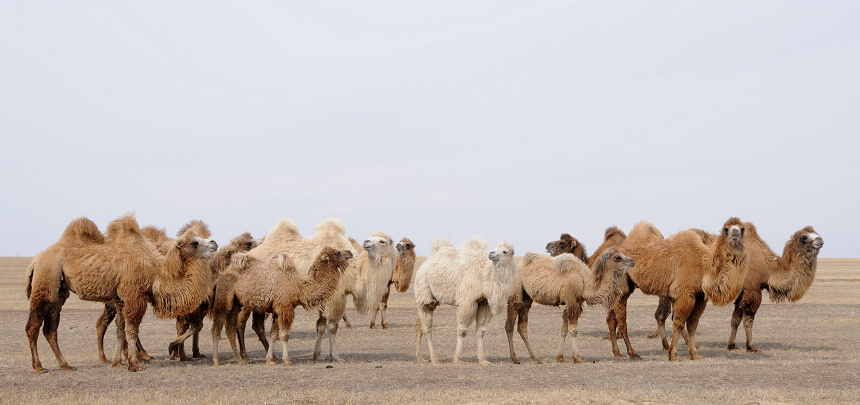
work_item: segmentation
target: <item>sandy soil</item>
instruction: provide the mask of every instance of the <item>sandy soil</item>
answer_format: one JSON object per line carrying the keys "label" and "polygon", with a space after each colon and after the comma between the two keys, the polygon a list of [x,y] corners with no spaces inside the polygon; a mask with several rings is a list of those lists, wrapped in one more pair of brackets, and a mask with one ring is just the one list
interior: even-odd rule
{"label": "sandy soil", "polygon": [[[437,309],[433,334],[442,365],[415,362],[414,333],[415,308],[412,292],[392,294],[388,316],[391,330],[367,329],[369,318],[350,308],[346,314],[358,329],[340,328],[337,342],[345,363],[311,362],[316,314],[298,312],[289,346],[294,366],[266,366],[263,349],[250,329],[246,333],[252,365],[236,366],[226,339],[221,344],[221,358],[227,364],[216,368],[211,365],[212,343],[208,319],[201,337],[201,349],[208,358],[182,363],[168,359],[167,344],[176,336],[173,321],[156,319],[150,310],[142,325],[141,341],[155,359],[145,364],[143,371],[132,373],[98,363],[94,324],[103,306],[72,297],[63,309],[59,335],[61,349],[76,371],[60,372],[48,345],[41,336],[39,346],[43,364],[51,372],[32,375],[25,329],[28,304],[24,294],[24,274],[29,258],[0,258],[0,403],[127,403],[131,402],[214,403],[367,403],[419,402],[436,403],[724,403],[860,403],[860,348],[855,339],[860,329],[860,259],[821,259],[815,283],[800,303],[776,305],[766,301],[756,318],[754,338],[760,354],[726,350],[731,308],[707,307],[698,330],[701,361],[689,361],[684,344],[679,347],[680,362],[669,363],[658,341],[645,338],[654,328],[653,314],[657,300],[637,292],[630,299],[629,318],[632,341],[642,360],[613,359],[608,341],[601,339],[607,332],[601,307],[588,307],[580,321],[579,347],[585,363],[555,363],[561,312],[560,308],[535,306],[530,314],[530,339],[543,364],[532,364],[518,335],[515,348],[524,364],[510,363],[502,318],[495,318],[485,343],[491,366],[477,366],[473,337],[466,340],[464,365],[450,365],[455,342],[454,308]],[[110,354],[115,344],[113,326],[105,343]],[[421,350],[427,358],[426,342]],[[569,343],[564,352],[570,356]]]}

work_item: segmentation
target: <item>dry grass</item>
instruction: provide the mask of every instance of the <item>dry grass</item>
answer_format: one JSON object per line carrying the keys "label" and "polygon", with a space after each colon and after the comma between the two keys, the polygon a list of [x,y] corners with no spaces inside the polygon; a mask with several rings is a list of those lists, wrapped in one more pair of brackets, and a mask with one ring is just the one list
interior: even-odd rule
{"label": "dry grass", "polygon": [[[654,329],[653,313],[657,299],[636,293],[630,300],[629,317],[632,340],[643,359],[636,361],[612,358],[601,308],[587,308],[580,322],[580,348],[584,364],[555,363],[561,312],[558,308],[535,306],[530,315],[530,340],[544,364],[531,364],[518,335],[515,344],[523,365],[510,364],[502,319],[495,319],[486,341],[487,356],[494,364],[484,368],[476,364],[474,340],[467,340],[463,366],[419,364],[414,361],[414,303],[412,293],[393,293],[389,311],[390,330],[368,330],[368,318],[349,310],[348,315],[358,330],[339,330],[339,349],[346,362],[332,365],[311,362],[314,314],[298,312],[290,343],[293,367],[266,366],[261,345],[249,330],[247,336],[252,365],[235,366],[228,344],[223,340],[221,357],[227,364],[216,369],[209,358],[183,363],[169,360],[165,349],[174,336],[173,321],[157,319],[149,312],[142,325],[141,340],[155,359],[144,365],[145,369],[135,374],[98,363],[95,342],[95,322],[102,305],[80,301],[74,295],[64,307],[60,329],[60,344],[67,359],[78,371],[60,372],[46,342],[40,337],[40,354],[49,374],[32,375],[25,329],[28,304],[24,295],[24,271],[30,259],[0,258],[0,403],[121,403],[140,402],[205,403],[388,403],[411,402],[434,403],[551,403],[570,402],[579,404],[668,403],[855,403],[860,402],[860,347],[854,340],[860,330],[860,260],[821,259],[815,284],[799,304],[763,304],[755,324],[755,340],[762,354],[725,351],[731,308],[707,307],[698,331],[701,361],[689,361],[682,344],[679,363],[669,363],[658,342],[644,337]],[[437,310],[434,334],[441,361],[450,362],[455,344],[454,308],[444,307]],[[211,356],[211,336],[204,329],[200,349]],[[106,344],[111,350],[115,340],[112,326]]]}

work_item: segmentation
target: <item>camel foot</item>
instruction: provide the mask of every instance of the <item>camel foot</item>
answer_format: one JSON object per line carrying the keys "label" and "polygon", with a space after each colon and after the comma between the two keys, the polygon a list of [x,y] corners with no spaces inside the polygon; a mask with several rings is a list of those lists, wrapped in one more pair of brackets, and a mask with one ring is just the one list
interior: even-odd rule
{"label": "camel foot", "polygon": [[105,358],[101,358],[99,361],[101,362],[99,363],[105,364],[109,363],[109,360]]}
{"label": "camel foot", "polygon": [[369,326],[370,329],[376,329],[376,327],[374,323],[372,321]]}
{"label": "camel foot", "polygon": [[142,352],[138,354],[139,359],[143,361],[150,361],[152,358],[152,356],[147,353],[143,352]]}
{"label": "camel foot", "polygon": [[178,348],[179,344],[175,342],[171,342],[168,347],[168,353],[174,356],[177,356],[178,354]]}
{"label": "camel foot", "polygon": [[332,358],[331,357],[329,362],[344,362],[346,361],[342,358],[338,356],[336,356]]}
{"label": "camel foot", "polygon": [[121,362],[116,362],[111,364],[111,367],[114,368],[123,367],[126,365],[120,361]]}
{"label": "camel foot", "polygon": [[193,354],[192,357],[196,359],[201,359],[206,358],[206,356],[198,352]]}
{"label": "camel foot", "polygon": [[286,366],[293,366],[294,364],[294,363],[290,361],[287,361],[283,362],[283,365]]}
{"label": "camel foot", "polygon": [[581,358],[579,357],[575,357],[573,361],[575,363],[573,364],[578,364],[583,362]]}
{"label": "camel foot", "polygon": [[390,329],[389,323],[385,322],[381,324],[382,328],[383,329],[385,330]]}
{"label": "camel foot", "polygon": [[76,369],[76,368],[69,365],[62,365],[64,366],[60,366],[61,370],[66,371],[75,371]]}
{"label": "camel foot", "polygon": [[128,369],[128,371],[132,372],[136,372],[142,369],[141,368],[139,365],[135,365],[129,364]]}
{"label": "camel foot", "polygon": [[458,359],[456,359],[452,361],[452,364],[457,365],[463,364],[462,363],[462,361]]}
{"label": "camel foot", "polygon": [[655,332],[647,336],[647,338],[650,339],[654,339],[660,336],[658,332]]}
{"label": "camel foot", "polygon": [[623,358],[626,357],[619,352],[614,352],[613,355],[614,357],[619,358]]}
{"label": "camel foot", "polygon": [[567,361],[562,357],[564,356],[557,356],[557,362],[560,363],[564,363]]}
{"label": "camel foot", "polygon": [[677,355],[670,354],[668,359],[670,360],[668,361],[678,361],[678,359]]}
{"label": "camel foot", "polygon": [[628,353],[629,358],[632,359],[640,359],[640,357],[637,353],[633,352],[634,353]]}
{"label": "camel foot", "polygon": [[727,347],[727,350],[732,351],[739,350],[739,348],[733,343],[729,343]]}
{"label": "camel foot", "polygon": [[700,360],[702,357],[699,355],[697,354],[693,354],[695,355],[691,355],[691,360]]}
{"label": "camel foot", "polygon": [[240,358],[238,359],[236,359],[237,366],[238,365],[246,365],[249,363],[244,360]]}
{"label": "camel foot", "polygon": [[519,360],[512,360],[512,363],[515,364],[521,364]]}
{"label": "camel foot", "polygon": [[34,368],[32,371],[32,373],[37,374],[43,374],[48,372],[48,370],[44,368],[40,367],[38,368]]}
{"label": "camel foot", "polygon": [[747,352],[752,353],[760,353],[760,350],[756,348],[753,346],[748,346],[747,348]]}

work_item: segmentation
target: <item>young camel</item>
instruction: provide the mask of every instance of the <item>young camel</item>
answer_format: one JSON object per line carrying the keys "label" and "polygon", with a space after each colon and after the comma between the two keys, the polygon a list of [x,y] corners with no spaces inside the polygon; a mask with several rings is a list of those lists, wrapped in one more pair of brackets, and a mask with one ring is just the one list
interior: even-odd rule
{"label": "young camel", "polygon": [[516,270],[516,263],[513,258],[514,252],[512,245],[502,242],[487,255],[487,243],[480,238],[472,237],[464,242],[459,252],[448,239],[438,239],[432,243],[430,256],[418,270],[415,277],[415,292],[418,314],[415,327],[416,331],[416,360],[421,361],[421,338],[426,335],[432,364],[439,364],[432,342],[432,330],[433,312],[439,304],[457,305],[457,343],[453,360],[456,365],[460,363],[463,342],[472,323],[476,322],[477,357],[480,365],[489,364],[484,355],[483,339],[487,327],[493,315],[504,311]]}
{"label": "young camel", "polygon": [[[695,334],[699,319],[709,299],[717,306],[729,305],[741,291],[749,262],[744,243],[745,226],[738,218],[733,217],[726,221],[717,240],[712,245],[705,245],[699,234],[690,230],[683,231],[664,239],[661,233],[651,224],[644,222],[635,225],[622,245],[621,251],[635,260],[637,265],[626,273],[625,288],[616,305],[617,326],[621,331],[631,358],[639,357],[628,342],[626,315],[627,298],[638,287],[646,294],[670,297],[673,303],[674,321],[674,331],[669,349],[669,361],[677,360],[677,342],[685,328],[690,337],[687,342],[691,360],[700,359],[695,344]],[[613,353],[618,356],[617,345],[613,339]],[[616,325],[610,324],[610,330],[614,332]]]}
{"label": "young camel", "polygon": [[[215,242],[188,233],[177,239],[165,256],[158,253],[154,244],[144,239],[134,215],[128,214],[108,224],[106,235],[102,235],[92,221],[84,217],[74,220],[66,229],[58,242],[36,256],[29,266],[27,293],[30,303],[30,314],[26,329],[31,349],[33,373],[45,372],[38,355],[37,342],[39,331],[44,321],[44,333],[62,369],[73,370],[62,356],[57,341],[57,332],[62,306],[71,291],[83,300],[115,303],[117,311],[117,343],[113,358],[113,367],[122,366],[122,351],[125,344],[136,345],[139,327],[149,302],[153,305],[156,315],[162,318],[171,318],[186,314],[196,309],[205,298],[209,289],[209,259],[213,250],[217,249]],[[128,371],[140,370],[138,350],[128,350]]]}
{"label": "young camel", "polygon": [[511,359],[515,364],[519,364],[513,345],[514,322],[531,358],[537,363],[541,363],[530,346],[527,333],[529,311],[533,302],[551,306],[566,305],[562,317],[561,337],[557,354],[557,362],[564,362],[563,351],[566,338],[570,334],[573,345],[572,358],[576,364],[582,361],[577,351],[576,339],[578,332],[578,321],[584,303],[591,305],[601,304],[608,307],[614,304],[621,290],[620,279],[628,269],[634,266],[634,260],[623,255],[613,246],[602,253],[591,268],[571,253],[564,253],[551,258],[535,253],[530,252],[525,255],[514,281],[508,301],[507,316],[505,327],[508,340]]}
{"label": "young camel", "polygon": [[[238,351],[236,341],[236,320],[240,308],[247,308],[254,312],[272,312],[277,315],[279,335],[271,337],[281,339],[283,364],[292,365],[288,354],[287,345],[296,307],[300,306],[308,310],[314,309],[321,310],[323,305],[337,293],[338,283],[352,256],[352,252],[348,250],[336,250],[332,248],[323,248],[310,270],[310,276],[299,273],[292,261],[285,252],[263,262],[246,254],[236,254],[230,267],[219,281],[212,328],[213,342],[213,364],[219,366],[218,347],[222,328],[226,323],[226,332],[238,364],[247,364]],[[267,349],[266,364],[275,364],[273,348],[275,344],[270,344]]]}

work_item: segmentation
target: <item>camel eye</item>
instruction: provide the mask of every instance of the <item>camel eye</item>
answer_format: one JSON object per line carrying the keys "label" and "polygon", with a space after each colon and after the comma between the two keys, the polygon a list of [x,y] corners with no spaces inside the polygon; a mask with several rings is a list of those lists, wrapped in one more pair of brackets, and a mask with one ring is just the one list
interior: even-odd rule
{"label": "camel eye", "polygon": [[251,248],[252,244],[251,242],[246,242],[245,245],[246,248]]}
{"label": "camel eye", "polygon": [[195,241],[190,244],[190,245],[195,248],[197,248],[199,246],[199,242]]}
{"label": "camel eye", "polygon": [[806,242],[808,238],[807,239],[807,235],[806,237],[805,235],[801,237],[801,241],[804,242]]}
{"label": "camel eye", "polygon": [[339,256],[338,257],[342,254],[340,253],[342,252],[339,251],[335,252],[335,256]]}
{"label": "camel eye", "polygon": [[724,229],[724,233],[727,234],[728,234],[728,227],[725,227]]}

